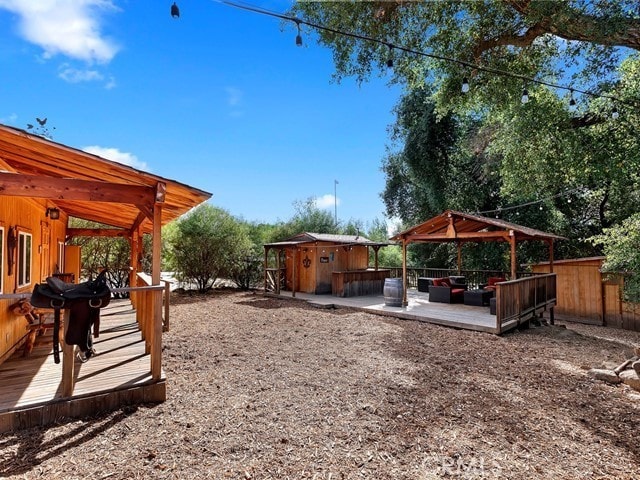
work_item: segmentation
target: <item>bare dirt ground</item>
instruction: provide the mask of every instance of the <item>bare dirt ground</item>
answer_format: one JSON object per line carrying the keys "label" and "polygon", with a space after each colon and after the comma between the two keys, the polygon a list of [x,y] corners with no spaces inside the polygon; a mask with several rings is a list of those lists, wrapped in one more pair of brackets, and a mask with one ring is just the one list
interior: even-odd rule
{"label": "bare dirt ground", "polygon": [[164,338],[164,365],[168,380],[168,400],[162,404],[126,408],[90,419],[9,434],[0,439],[0,477],[16,478],[113,479],[360,479],[504,478],[511,479],[640,479],[639,395],[625,386],[611,386],[586,376],[587,368],[617,365],[632,355],[632,347],[640,344],[640,333],[573,324],[514,332],[500,337],[378,316],[347,309],[318,309],[298,300],[266,298],[259,294],[217,291],[206,296],[174,296],[170,331]]}

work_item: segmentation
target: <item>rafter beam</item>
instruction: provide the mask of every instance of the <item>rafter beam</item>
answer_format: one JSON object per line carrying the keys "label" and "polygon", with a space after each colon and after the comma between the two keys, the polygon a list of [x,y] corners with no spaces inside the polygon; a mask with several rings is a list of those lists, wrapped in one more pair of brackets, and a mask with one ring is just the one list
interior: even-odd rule
{"label": "rafter beam", "polygon": [[129,231],[123,229],[107,228],[94,228],[96,229],[88,228],[69,228],[65,231],[68,239],[78,236],[93,237],[129,237],[130,235]]}
{"label": "rafter beam", "polygon": [[75,200],[133,204],[138,205],[147,205],[152,206],[156,200],[156,188],[136,185],[74,179],[27,175],[10,173],[0,172],[0,195],[36,198],[45,198],[53,200]]}

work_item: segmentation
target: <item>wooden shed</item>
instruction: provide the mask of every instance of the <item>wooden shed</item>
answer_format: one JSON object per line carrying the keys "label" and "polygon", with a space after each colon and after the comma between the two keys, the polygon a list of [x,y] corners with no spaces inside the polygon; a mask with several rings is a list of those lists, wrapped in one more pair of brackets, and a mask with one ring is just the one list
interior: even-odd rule
{"label": "wooden shed", "polygon": [[[558,300],[557,313],[559,317],[567,320],[633,330],[640,331],[640,305],[623,301],[622,293],[624,286],[624,276],[617,274],[602,274],[601,270],[605,257],[589,257],[583,258],[560,260],[555,262],[553,268],[557,275],[557,296]],[[531,266],[534,273],[549,273],[549,262],[542,262]]]}
{"label": "wooden shed", "polygon": [[[164,380],[161,367],[162,305],[162,287],[160,282],[161,227],[209,198],[210,194],[192,187],[78,150],[19,129],[0,125],[0,365],[23,346],[34,325],[9,307],[19,299],[28,298],[36,283],[40,283],[56,272],[62,272],[70,278],[80,279],[80,248],[67,245],[67,240],[75,236],[106,236],[127,238],[131,246],[130,271],[131,296],[144,340],[143,354],[148,354],[149,372],[148,384],[161,384],[151,395],[155,400],[164,398]],[[60,387],[49,397],[42,393],[45,389],[42,383],[40,395],[32,398],[39,409],[35,414],[16,417],[30,420],[21,426],[46,423],[42,416],[43,408],[52,403],[65,406],[54,413],[61,417],[72,408],[75,386],[73,347],[69,350],[63,343],[63,366],[54,370],[56,376],[62,370]],[[11,382],[24,382],[24,391],[13,397],[18,383],[9,392],[10,399],[3,403],[4,390],[0,389],[0,431],[12,428],[11,411],[30,407],[30,382],[14,375]],[[146,276],[141,270],[142,235],[146,233],[152,234],[152,271]],[[74,229],[67,227],[70,216],[101,223],[109,227],[100,229]],[[26,368],[19,368],[22,376],[37,375]],[[36,368],[44,368],[49,359],[44,355]],[[109,385],[106,396],[117,396],[116,390]],[[134,398],[129,392],[121,398]],[[73,411],[82,414],[82,407]],[[0,371],[0,386],[4,380]],[[144,401],[144,393],[139,398]]]}
{"label": "wooden shed", "polygon": [[[301,233],[285,241],[265,244],[265,291],[271,290],[278,292],[282,289],[291,291],[318,294],[333,294],[337,296],[347,296],[381,294],[384,286],[384,279],[389,276],[389,270],[378,270],[377,254],[380,248],[388,243],[373,242],[361,236],[309,233]],[[368,269],[370,247],[375,253],[374,268]],[[269,252],[275,252],[275,257],[270,259]]]}

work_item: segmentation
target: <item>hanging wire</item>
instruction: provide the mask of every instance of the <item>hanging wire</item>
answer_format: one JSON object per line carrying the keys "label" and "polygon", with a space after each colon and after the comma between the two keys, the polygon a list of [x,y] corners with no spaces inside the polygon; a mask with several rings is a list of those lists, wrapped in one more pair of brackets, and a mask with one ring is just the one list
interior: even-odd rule
{"label": "hanging wire", "polygon": [[612,95],[599,93],[591,91],[554,83],[495,68],[482,66],[471,62],[433,53],[426,52],[395,44],[372,37],[345,31],[311,22],[303,19],[272,11],[254,5],[237,3],[227,0],[213,0],[219,3],[235,8],[273,17],[299,24],[303,24],[320,31],[323,31],[360,40],[386,45],[391,49],[397,50],[407,53],[456,64],[470,69],[521,80],[526,83],[532,83],[560,90],[566,90],[597,98],[606,98],[622,104],[638,107],[637,103],[621,99]]}

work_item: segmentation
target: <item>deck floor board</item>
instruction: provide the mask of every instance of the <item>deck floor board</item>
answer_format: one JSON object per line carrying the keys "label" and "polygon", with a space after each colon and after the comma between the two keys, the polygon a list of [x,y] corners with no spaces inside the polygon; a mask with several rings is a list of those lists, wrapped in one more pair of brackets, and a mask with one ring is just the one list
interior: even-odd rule
{"label": "deck floor board", "polygon": [[[153,383],[150,371],[150,357],[145,352],[145,344],[137,325],[134,311],[129,300],[114,300],[102,311],[99,337],[93,340],[97,354],[84,363],[76,359],[74,366],[75,385],[72,399],[76,397],[98,396],[121,389],[147,385]],[[63,400],[61,395],[62,363],[56,365],[53,360],[51,330],[47,330],[44,334],[38,337],[33,350],[28,357],[24,357],[22,348],[0,366],[0,413],[27,408]]]}

